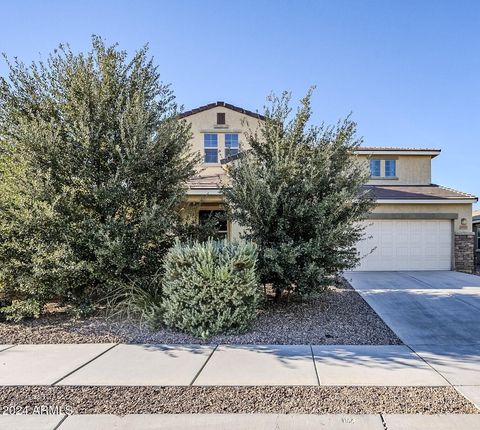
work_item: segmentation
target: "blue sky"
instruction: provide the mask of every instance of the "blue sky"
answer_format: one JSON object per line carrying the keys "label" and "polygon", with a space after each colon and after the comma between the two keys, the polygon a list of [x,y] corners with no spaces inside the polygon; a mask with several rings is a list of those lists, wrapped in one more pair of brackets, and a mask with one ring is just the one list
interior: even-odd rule
{"label": "blue sky", "polygon": [[[442,148],[442,154],[433,161],[433,182],[480,195],[480,2],[459,0],[368,0],[294,1],[266,0],[128,1],[46,0],[38,1],[5,1],[1,3],[3,19],[0,28],[0,51],[27,61],[44,57],[61,42],[68,42],[74,50],[88,50],[91,34],[97,34],[131,52],[148,42],[164,81],[171,83],[178,99],[187,109],[218,100],[222,100],[253,110],[262,110],[268,93],[289,90],[297,100],[314,84],[317,88],[313,99],[314,122],[333,122],[352,111],[367,146],[410,146]],[[7,73],[3,61],[0,65],[0,75]]]}

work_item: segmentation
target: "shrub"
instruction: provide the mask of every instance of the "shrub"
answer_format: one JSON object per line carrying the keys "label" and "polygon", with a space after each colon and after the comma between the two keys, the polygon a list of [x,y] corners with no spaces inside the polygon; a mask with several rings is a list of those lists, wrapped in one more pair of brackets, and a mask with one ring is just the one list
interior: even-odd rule
{"label": "shrub", "polygon": [[42,306],[38,300],[34,299],[28,299],[24,300],[12,300],[11,305],[1,308],[1,312],[7,321],[17,322],[24,318],[38,318],[42,310]]}
{"label": "shrub", "polygon": [[247,242],[243,243],[210,240],[203,243],[195,242],[188,244],[177,243],[167,254],[164,267],[165,271],[163,285],[163,302],[164,322],[168,325],[204,338],[220,333],[244,331],[254,318],[261,297],[256,276],[256,245]]}
{"label": "shrub", "polygon": [[174,241],[175,231],[180,222],[178,208],[185,198],[185,183],[194,172],[196,158],[190,155],[190,128],[186,122],[177,120],[178,111],[172,90],[160,81],[159,73],[145,47],[130,57],[116,45],[108,46],[98,37],[93,38],[90,52],[76,54],[67,46],[61,46],[49,56],[47,61],[25,65],[19,61],[8,62],[9,79],[0,77],[0,279],[8,313],[37,315],[45,302],[59,299],[78,308],[81,314],[119,288],[125,288],[133,282],[141,287],[150,285]]}

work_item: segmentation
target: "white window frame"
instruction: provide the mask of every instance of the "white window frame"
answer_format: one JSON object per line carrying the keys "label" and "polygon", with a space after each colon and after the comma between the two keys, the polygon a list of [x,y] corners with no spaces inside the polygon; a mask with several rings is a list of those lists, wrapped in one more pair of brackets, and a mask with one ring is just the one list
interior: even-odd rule
{"label": "white window frame", "polygon": [[[381,176],[382,164],[380,159],[371,159],[370,162],[370,176],[373,178],[380,178]],[[374,175],[373,172],[374,174],[373,170],[372,165],[375,161],[376,164],[378,161],[378,168],[379,166],[378,175]]]}
{"label": "white window frame", "polygon": [[[235,155],[239,153],[240,147],[239,133],[225,133],[224,136],[224,146],[225,158],[227,158],[230,156]],[[236,142],[236,146],[227,146],[227,136],[235,136],[237,137]],[[230,153],[231,150],[236,150],[235,154]]]}
{"label": "white window frame", "polygon": [[[218,164],[218,134],[216,133],[204,133],[203,137],[204,159],[204,163],[207,164]],[[207,151],[215,151],[215,155],[216,161],[207,161]],[[209,141],[207,146],[206,137],[208,136],[216,136],[216,141],[214,146],[213,147],[211,141],[210,143]]]}
{"label": "white window frame", "polygon": [[[396,177],[396,160],[392,159],[385,159],[384,161],[384,165],[385,177],[389,178]],[[389,174],[389,172],[387,169],[387,162],[392,163],[393,163],[393,174]]]}

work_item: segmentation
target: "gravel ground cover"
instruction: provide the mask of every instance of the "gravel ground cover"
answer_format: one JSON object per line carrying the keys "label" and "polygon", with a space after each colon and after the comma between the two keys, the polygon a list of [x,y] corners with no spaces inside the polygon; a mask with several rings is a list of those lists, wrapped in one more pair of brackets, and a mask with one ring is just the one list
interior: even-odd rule
{"label": "gravel ground cover", "polygon": [[446,414],[451,413],[473,414],[480,412],[452,387],[274,387],[270,386],[258,387],[68,387],[22,386],[22,387],[0,387],[0,406],[27,413],[43,405],[63,409],[67,407],[77,414],[112,414],[123,415],[127,414],[190,413],[284,413],[324,414],[331,413],[359,414],[398,413]]}
{"label": "gravel ground cover", "polygon": [[402,344],[399,339],[351,286],[346,281],[337,287],[333,287],[320,298],[314,301],[270,304],[260,311],[258,317],[248,332],[240,335],[222,335],[213,337],[205,341],[180,332],[164,328],[154,331],[136,324],[108,319],[101,315],[82,320],[75,320],[65,315],[54,314],[44,316],[40,319],[26,321],[19,323],[0,323],[0,343],[6,344],[33,343],[88,343],[92,342],[159,343],[181,344],[187,343],[262,344]]}

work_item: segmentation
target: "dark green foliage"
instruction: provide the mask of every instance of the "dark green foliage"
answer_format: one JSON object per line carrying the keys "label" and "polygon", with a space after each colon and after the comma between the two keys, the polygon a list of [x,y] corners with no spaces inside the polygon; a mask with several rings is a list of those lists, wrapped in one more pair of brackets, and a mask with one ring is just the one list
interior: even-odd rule
{"label": "dark green foliage", "polygon": [[255,317],[261,296],[256,275],[256,248],[253,244],[210,240],[203,243],[195,242],[183,245],[179,243],[168,253],[165,262],[165,272],[163,286],[163,311],[165,324],[204,338],[220,333],[244,331]]}
{"label": "dark green foliage", "polygon": [[158,283],[152,286],[163,257],[172,244],[179,221],[177,208],[184,198],[186,180],[192,175],[195,161],[190,155],[190,130],[186,124],[177,120],[177,110],[172,91],[160,82],[157,68],[147,56],[147,48],[139,50],[130,61],[126,53],[115,46],[106,46],[100,38],[93,36],[91,52],[75,55],[67,46],[60,46],[45,62],[33,63],[28,67],[17,61],[10,63],[9,79],[0,79],[0,287],[5,300],[35,301],[40,305],[51,299],[59,297],[74,303],[98,301],[118,288],[124,288],[132,283],[159,289]]}
{"label": "dark green foliage", "polygon": [[352,154],[361,141],[355,136],[356,124],[348,118],[334,126],[307,126],[311,117],[310,92],[303,100],[294,118],[290,120],[289,95],[285,93],[281,98],[272,97],[272,106],[264,112],[267,119],[258,133],[249,135],[250,151],[230,166],[229,171],[233,187],[225,190],[227,204],[235,221],[247,228],[245,236],[259,246],[259,271],[262,283],[272,283],[277,292],[294,289],[303,296],[319,293],[331,280],[331,276],[339,271],[353,267],[358,261],[355,245],[361,238],[363,229],[357,222],[366,218],[372,203],[367,197],[361,194],[360,187],[369,179],[365,166],[355,161]]}
{"label": "dark green foliage", "polygon": [[227,222],[227,218],[226,214],[213,214],[206,219],[200,220],[200,223],[198,217],[198,212],[202,207],[201,203],[192,202],[190,203],[185,203],[182,207],[183,217],[183,223],[177,230],[178,237],[183,241],[195,241],[204,242],[212,238],[218,238],[218,230],[219,224]]}

